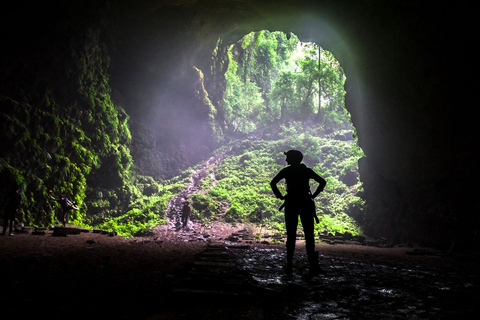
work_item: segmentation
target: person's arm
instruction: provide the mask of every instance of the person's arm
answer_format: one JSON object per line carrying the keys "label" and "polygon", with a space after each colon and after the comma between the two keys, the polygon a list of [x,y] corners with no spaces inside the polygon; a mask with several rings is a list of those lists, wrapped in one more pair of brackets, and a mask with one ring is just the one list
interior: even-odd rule
{"label": "person's arm", "polygon": [[319,193],[323,191],[326,185],[326,180],[324,179],[312,170],[312,177],[310,177],[318,183],[318,185],[315,191],[312,195],[312,198],[315,198]]}
{"label": "person's arm", "polygon": [[74,209],[74,210],[78,210],[78,206],[76,206],[73,202],[68,199],[66,199],[67,205]]}
{"label": "person's arm", "polygon": [[284,178],[283,175],[283,171],[280,171],[272,180],[270,183],[270,185],[275,196],[283,201],[284,197],[279,190],[277,186],[277,183]]}

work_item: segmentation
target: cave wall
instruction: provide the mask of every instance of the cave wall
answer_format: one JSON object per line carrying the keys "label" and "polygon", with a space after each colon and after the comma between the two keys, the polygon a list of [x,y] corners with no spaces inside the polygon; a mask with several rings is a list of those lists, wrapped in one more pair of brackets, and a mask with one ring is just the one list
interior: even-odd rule
{"label": "cave wall", "polygon": [[64,2],[24,3],[20,1],[9,7],[7,17],[3,16],[1,30],[4,47],[0,54],[0,182],[0,211],[3,211],[6,190],[14,184],[19,184],[25,201],[17,215],[17,221],[32,226],[52,226],[57,221],[55,214],[59,207],[49,196],[59,197],[61,193],[79,204],[80,210],[69,213],[70,221],[81,225],[102,219],[106,215],[120,214],[128,208],[136,190],[133,181],[135,177],[130,151],[131,135],[128,124],[129,117],[118,103],[112,103],[109,84],[110,52],[114,37],[114,24],[109,24],[105,16],[112,11],[105,2],[92,2],[88,3]]}
{"label": "cave wall", "polygon": [[[166,1],[145,1],[136,5],[137,11],[128,10],[129,27],[134,24],[142,36],[162,41],[162,46],[156,47],[158,56],[166,59],[157,66],[166,72],[161,83],[173,83],[183,76],[190,67],[196,66],[205,72],[205,81],[213,102],[220,100],[211,87],[216,73],[210,72],[212,64],[212,52],[219,38],[226,42],[235,41],[250,31],[268,29],[294,32],[304,41],[314,41],[334,53],[347,73],[346,104],[358,133],[358,140],[366,155],[360,162],[361,178],[364,183],[368,206],[365,218],[365,227],[370,234],[387,237],[394,241],[432,244],[447,248],[478,244],[478,207],[473,200],[473,189],[468,181],[475,175],[473,121],[469,91],[474,85],[470,68],[476,65],[469,50],[471,42],[466,33],[471,23],[468,8],[435,4],[431,2],[377,1]],[[174,96],[186,94],[176,87],[179,91]],[[139,21],[143,21],[143,28],[139,28]],[[167,60],[169,67],[161,67]],[[145,76],[143,72],[137,72],[137,76]],[[167,80],[173,76],[174,82]]]}
{"label": "cave wall", "polygon": [[[478,177],[475,159],[477,142],[474,133],[473,98],[477,63],[472,50],[478,40],[471,37],[474,23],[471,8],[425,1],[419,2],[362,0],[358,1],[334,1],[240,0],[236,1],[150,0],[127,1],[91,1],[91,8],[100,5],[110,26],[115,25],[115,31],[109,31],[116,42],[110,45],[112,100],[124,106],[131,119],[133,154],[140,168],[143,160],[146,173],[159,176],[174,173],[173,167],[178,164],[185,166],[205,156],[215,145],[221,125],[221,82],[221,67],[213,67],[212,53],[220,37],[227,43],[238,39],[249,32],[264,29],[295,32],[303,41],[314,41],[333,53],[340,62],[347,74],[346,105],[358,134],[358,141],[367,156],[359,164],[368,206],[365,216],[365,229],[372,235],[388,237],[392,240],[431,244],[445,248],[478,247],[479,206],[474,200],[472,183]],[[68,19],[79,21],[88,26],[90,16],[98,16],[98,12],[78,9],[85,6],[85,1],[49,1],[32,7],[27,2],[18,4],[18,13],[3,20],[3,30],[11,48],[2,51],[2,88],[13,86],[19,66],[29,66],[29,75],[49,70],[48,79],[61,79],[62,71],[42,65],[46,53],[50,64],[55,55],[64,55],[61,44],[34,54],[37,43],[55,36],[43,36],[52,31],[64,35],[58,25]],[[22,90],[27,91],[45,76],[38,74],[29,83],[26,79]],[[31,32],[35,37],[23,37]]]}

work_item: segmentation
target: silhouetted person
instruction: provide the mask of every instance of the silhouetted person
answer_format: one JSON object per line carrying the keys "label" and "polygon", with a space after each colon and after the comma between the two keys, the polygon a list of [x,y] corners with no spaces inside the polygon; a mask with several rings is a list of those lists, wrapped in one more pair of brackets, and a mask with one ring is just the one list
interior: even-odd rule
{"label": "silhouetted person", "polygon": [[[326,185],[326,181],[311,169],[301,163],[303,158],[302,152],[295,150],[290,150],[285,153],[288,166],[282,169],[271,181],[271,187],[276,197],[285,201],[285,219],[287,235],[286,250],[287,248],[287,265],[285,269],[285,273],[290,273],[294,270],[292,264],[296,241],[296,233],[298,222],[298,217],[300,216],[305,236],[306,246],[306,250],[311,274],[317,274],[321,272],[318,262],[318,254],[315,250],[314,229],[314,218],[316,218],[315,207],[313,199],[322,191]],[[276,185],[284,178],[287,186],[287,194],[283,196]],[[318,186],[312,195],[309,184],[310,178],[318,182]]]}
{"label": "silhouetted person", "polygon": [[14,223],[16,218],[16,215],[23,200],[23,196],[20,192],[20,186],[16,185],[11,189],[7,195],[7,201],[6,206],[4,212],[4,217],[3,230],[2,235],[5,235],[8,226],[8,222],[10,222],[9,225],[10,230],[9,235],[13,236],[14,227]]}
{"label": "silhouetted person", "polygon": [[68,213],[72,210],[78,210],[78,207],[62,194],[61,194],[59,198],[57,199],[50,195],[50,198],[58,202],[61,206],[62,207],[63,223],[62,227],[65,227],[68,221]]}
{"label": "silhouetted person", "polygon": [[183,205],[182,212],[182,221],[183,227],[186,227],[190,218],[191,213],[191,209],[188,201],[185,201]]}

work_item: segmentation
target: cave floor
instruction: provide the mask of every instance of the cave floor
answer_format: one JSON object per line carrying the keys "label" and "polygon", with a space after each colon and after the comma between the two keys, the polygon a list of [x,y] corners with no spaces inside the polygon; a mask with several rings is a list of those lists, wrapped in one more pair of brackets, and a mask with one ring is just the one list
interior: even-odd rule
{"label": "cave floor", "polygon": [[294,262],[294,273],[286,276],[283,270],[285,253],[283,245],[242,243],[233,243],[208,237],[209,241],[186,239],[173,234],[131,239],[102,234],[86,233],[56,237],[48,233],[42,236],[19,234],[12,236],[0,236],[0,302],[3,317],[47,317],[51,319],[208,319],[469,319],[475,317],[480,299],[479,262],[471,259],[465,260],[444,255],[430,254],[426,251],[410,248],[380,248],[352,245],[339,245],[317,244],[324,275],[309,276],[303,244],[299,240]]}

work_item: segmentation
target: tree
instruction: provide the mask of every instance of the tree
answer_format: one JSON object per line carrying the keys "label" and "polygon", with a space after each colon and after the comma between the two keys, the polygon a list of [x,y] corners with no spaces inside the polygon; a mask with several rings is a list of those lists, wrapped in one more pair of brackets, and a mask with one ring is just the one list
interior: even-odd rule
{"label": "tree", "polygon": [[344,101],[345,89],[344,91],[345,76],[342,68],[331,52],[323,50],[322,59],[321,80],[320,82],[323,106],[317,110],[318,119],[323,119],[324,125],[327,126],[331,126],[337,124],[349,123],[348,115],[344,107]]}
{"label": "tree", "polygon": [[286,120],[288,115],[291,115],[296,102],[295,95],[295,74],[289,71],[282,71],[279,76],[279,77],[275,83],[274,88],[270,94],[271,109],[274,111],[275,118],[282,120]]}
{"label": "tree", "polygon": [[[320,47],[314,43],[301,43],[295,35],[278,32],[261,31],[251,33],[245,36],[237,43],[232,45],[228,51],[230,62],[226,73],[227,87],[224,97],[224,106],[228,124],[233,131],[247,133],[256,128],[258,122],[266,123],[278,120],[286,121],[290,119],[304,120],[313,119],[326,126],[339,125],[349,122],[347,114],[343,107],[344,87],[345,78],[343,71],[338,62],[330,52],[324,50],[321,59],[319,55]],[[317,103],[318,99],[322,101],[322,107]]]}
{"label": "tree", "polygon": [[238,132],[247,133],[256,129],[256,123],[259,122],[259,116],[265,108],[265,105],[259,87],[249,79],[244,83],[237,74],[238,63],[233,58],[233,54],[229,52],[230,62],[226,75],[227,85],[224,97],[224,106],[227,114],[227,118],[231,132]]}
{"label": "tree", "polygon": [[276,78],[276,74],[278,73],[277,67],[278,61],[278,56],[276,52],[277,46],[277,41],[273,34],[267,31],[260,31],[259,35],[258,35],[254,53],[255,61],[255,68],[253,68],[253,78],[257,85],[261,88],[265,97],[270,92],[271,86],[272,78]]}
{"label": "tree", "polygon": [[298,114],[301,119],[309,119],[313,114],[314,105],[313,98],[316,92],[318,92],[318,88],[317,84],[320,77],[320,73],[318,69],[318,60],[316,54],[318,50],[318,46],[314,44],[304,47],[304,59],[299,62],[301,70],[297,78],[297,93],[299,96],[301,101],[298,109]]}

